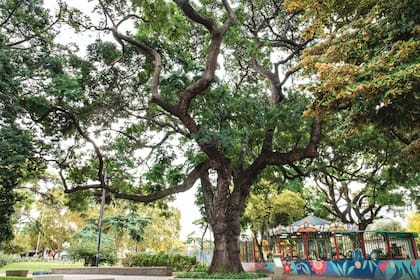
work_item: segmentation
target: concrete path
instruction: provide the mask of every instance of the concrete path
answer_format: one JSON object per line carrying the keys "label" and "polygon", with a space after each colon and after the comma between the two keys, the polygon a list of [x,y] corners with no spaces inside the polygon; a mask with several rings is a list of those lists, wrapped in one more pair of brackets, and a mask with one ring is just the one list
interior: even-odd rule
{"label": "concrete path", "polygon": [[152,280],[161,280],[174,279],[174,277],[172,276],[152,276],[124,275],[106,275],[100,274],[102,275],[91,274],[87,275],[87,274],[82,275],[76,274],[63,274],[63,280],[112,280],[110,279],[117,280],[133,280],[142,279],[147,280],[145,279]]}

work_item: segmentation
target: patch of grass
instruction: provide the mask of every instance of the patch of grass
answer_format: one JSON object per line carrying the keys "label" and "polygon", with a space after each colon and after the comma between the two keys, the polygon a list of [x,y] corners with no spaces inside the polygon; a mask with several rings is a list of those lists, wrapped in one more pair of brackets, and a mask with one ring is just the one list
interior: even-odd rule
{"label": "patch of grass", "polygon": [[28,274],[30,274],[34,271],[41,270],[46,270],[50,271],[53,268],[73,268],[71,267],[79,268],[84,267],[82,262],[76,262],[50,261],[41,262],[37,261],[29,261],[27,262],[18,262],[10,263],[0,268],[0,273],[5,273],[7,269],[8,270],[29,270]]}
{"label": "patch of grass", "polygon": [[27,280],[31,278],[24,277],[10,276],[9,276],[0,276],[0,280]]}
{"label": "patch of grass", "polygon": [[267,275],[263,273],[248,273],[244,272],[240,273],[231,273],[225,274],[219,273],[211,274],[205,273],[199,272],[201,273],[191,272],[186,272],[184,273],[178,273],[176,277],[177,278],[182,278],[203,279],[254,279],[267,277]]}

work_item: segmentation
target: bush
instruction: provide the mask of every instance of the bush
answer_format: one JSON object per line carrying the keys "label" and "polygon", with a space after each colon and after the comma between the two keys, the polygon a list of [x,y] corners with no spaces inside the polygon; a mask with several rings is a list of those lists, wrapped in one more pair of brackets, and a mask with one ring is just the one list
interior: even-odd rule
{"label": "bush", "polygon": [[9,256],[4,254],[0,254],[0,267],[2,267],[12,262],[14,260]]}
{"label": "bush", "polygon": [[181,274],[177,274],[176,278],[182,278],[203,279],[254,279],[267,277],[267,275],[263,273],[248,273],[244,272],[240,273],[230,273],[226,274],[218,273],[213,274],[203,273],[186,272]]}
{"label": "bush", "polygon": [[[74,260],[78,260],[83,259],[85,266],[94,266],[96,262],[97,244],[92,242],[87,241],[83,243],[73,243],[69,249],[69,253],[70,257]],[[110,265],[114,265],[116,263],[117,259],[116,251],[115,247],[111,244],[103,243],[101,247],[99,263],[106,263]]]}
{"label": "bush", "polygon": [[160,266],[164,266],[171,267],[175,271],[186,271],[190,269],[197,264],[196,256],[186,256],[178,254],[170,254],[170,255],[162,253],[157,254],[135,254],[128,256],[124,261],[122,265],[132,267],[141,267]]}
{"label": "bush", "polygon": [[206,264],[199,262],[192,268],[193,269],[190,271],[194,272],[207,272],[209,267]]}
{"label": "bush", "polygon": [[[96,262],[96,258],[97,250],[98,227],[96,224],[88,223],[80,230],[74,234],[72,240],[70,248],[68,250],[70,258],[74,260],[78,260],[83,259],[85,266],[94,266]],[[106,263],[110,265],[114,265],[117,261],[117,257],[115,243],[114,239],[110,236],[106,234],[102,234],[99,263]]]}

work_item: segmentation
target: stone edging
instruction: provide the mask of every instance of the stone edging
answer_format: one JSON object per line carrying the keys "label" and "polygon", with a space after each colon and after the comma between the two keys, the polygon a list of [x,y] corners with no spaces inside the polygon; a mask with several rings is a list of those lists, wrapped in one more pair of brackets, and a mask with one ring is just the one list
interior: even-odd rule
{"label": "stone edging", "polygon": [[94,274],[115,275],[132,275],[155,276],[172,276],[172,268],[168,267],[98,267],[87,267],[83,268],[53,268],[52,271],[53,274]]}

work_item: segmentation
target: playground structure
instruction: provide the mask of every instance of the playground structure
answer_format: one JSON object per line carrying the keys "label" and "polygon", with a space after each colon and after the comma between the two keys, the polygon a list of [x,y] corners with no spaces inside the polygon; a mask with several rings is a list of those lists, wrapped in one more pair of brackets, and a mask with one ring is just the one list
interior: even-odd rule
{"label": "playground structure", "polygon": [[418,250],[414,239],[418,237],[417,233],[403,232],[369,231],[360,231],[351,226],[332,223],[313,216],[309,216],[287,227],[278,227],[270,230],[271,242],[266,242],[265,250],[266,254],[264,263],[259,262],[260,258],[255,247],[255,242],[242,242],[240,248],[242,262],[254,262],[257,269],[273,271],[275,266],[270,260],[270,256],[276,256],[281,258],[284,273],[299,275],[318,275],[355,278],[382,279],[420,279],[420,263]]}

